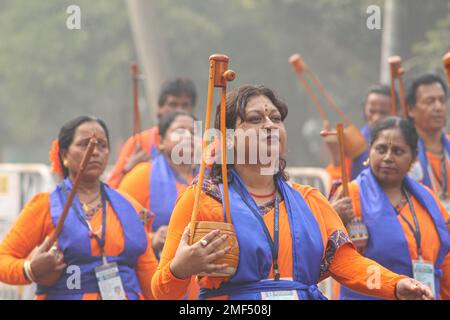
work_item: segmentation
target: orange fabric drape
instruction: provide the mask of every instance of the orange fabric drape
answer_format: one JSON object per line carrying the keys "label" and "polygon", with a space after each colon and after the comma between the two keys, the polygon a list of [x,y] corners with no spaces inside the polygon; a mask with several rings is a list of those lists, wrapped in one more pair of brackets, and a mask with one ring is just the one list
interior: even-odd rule
{"label": "orange fabric drape", "polygon": [[[437,257],[440,245],[440,239],[432,219],[416,198],[412,197],[412,202],[418,218],[421,232],[421,244],[424,260],[435,262]],[[443,276],[441,280],[441,290],[440,294],[442,299],[450,299],[450,254],[447,255],[442,266],[443,272]],[[407,224],[402,218],[398,217],[408,243],[409,252],[412,260],[417,260],[418,258],[417,248],[414,236]],[[354,181],[349,184],[350,196],[352,200],[355,216],[360,217],[362,214],[360,201],[358,184]],[[414,225],[412,213],[408,205],[405,205],[401,210],[402,215],[413,225]],[[436,196],[432,194],[439,205],[440,209],[445,221],[449,220],[449,215]]]}
{"label": "orange fabric drape", "polygon": [[142,141],[142,149],[146,151],[146,152],[150,152],[152,146],[158,147],[158,142],[159,136],[158,127],[153,127],[149,129],[142,132],[136,136],[131,136],[125,143],[120,152],[118,159],[109,176],[107,181],[108,185],[114,188],[118,188],[122,179],[124,178],[123,170],[128,159],[135,151],[136,139],[138,139],[138,141]]}
{"label": "orange fabric drape", "polygon": [[[16,285],[22,285],[31,283],[25,277],[23,269],[24,262],[33,249],[44,241],[45,237],[51,234],[54,229],[50,214],[50,193],[39,193],[24,207],[17,220],[0,245],[0,282]],[[108,202],[107,209],[107,220],[105,251],[107,256],[117,256],[124,250],[124,238],[121,223]],[[143,295],[147,299],[153,299],[150,285],[152,276],[157,266],[157,261],[152,251],[149,238],[146,252],[138,258],[136,269]],[[93,232],[101,232],[102,218],[101,209],[99,209],[90,222]],[[92,256],[101,256],[100,248],[96,240],[92,238],[91,243]],[[133,205],[138,212],[143,208],[138,203],[128,196],[124,195]],[[84,294],[83,299],[95,299],[99,298],[99,293]],[[38,296],[37,299],[45,299],[45,296]]]}
{"label": "orange fabric drape", "polygon": [[[432,179],[433,190],[436,194],[440,194],[440,193],[442,189],[442,179],[443,175],[441,163],[441,156],[436,155],[430,152],[427,152],[426,154],[428,161],[429,164],[433,173],[430,177],[431,181]],[[450,186],[450,163],[448,160],[446,165],[447,171],[447,186]],[[450,199],[450,193],[448,189],[447,190],[448,196]]]}
{"label": "orange fabric drape", "polygon": [[[173,213],[170,223],[166,242],[158,268],[152,280],[152,292],[157,299],[181,299],[185,294],[191,279],[178,279],[170,272],[170,263],[175,254],[183,231],[190,221],[194,200],[194,187],[189,187],[179,199]],[[366,294],[377,294],[388,299],[394,299],[395,285],[402,277],[382,268],[381,280],[383,284],[379,290],[368,290],[366,284],[368,275],[366,271],[369,265],[373,266],[374,262],[359,255],[351,244],[345,244],[338,249],[329,269],[329,273],[340,281]],[[295,189],[304,197],[306,202],[311,209],[319,224],[323,240],[324,249],[326,248],[330,235],[339,229],[345,232],[345,228],[337,214],[320,192],[312,187],[293,184]],[[280,240],[279,265],[281,277],[292,278],[292,246],[290,234],[290,228],[285,206],[283,200],[280,204]],[[223,205],[202,191],[200,201],[198,220],[205,220],[223,222]],[[200,286],[207,288],[217,288],[226,278],[217,278],[203,277],[200,282]],[[273,230],[273,221],[274,209],[264,215],[264,220],[269,230]],[[273,278],[273,269],[268,276]]]}
{"label": "orange fabric drape", "polygon": [[[329,175],[331,180],[331,184],[332,184],[338,180],[341,180],[341,166],[336,166],[332,164],[329,164],[325,169]],[[351,177],[352,165],[352,159],[346,157],[345,162],[345,166],[347,173],[348,177]]]}
{"label": "orange fabric drape", "polygon": [[[140,163],[130,172],[123,178],[119,186],[118,190],[131,196],[144,207],[148,210],[150,210],[150,201],[149,197],[150,193],[150,185],[151,163]],[[186,185],[177,181],[176,184],[176,190],[173,191],[180,195],[181,195],[187,187]],[[192,177],[188,182],[190,183],[194,177]]]}

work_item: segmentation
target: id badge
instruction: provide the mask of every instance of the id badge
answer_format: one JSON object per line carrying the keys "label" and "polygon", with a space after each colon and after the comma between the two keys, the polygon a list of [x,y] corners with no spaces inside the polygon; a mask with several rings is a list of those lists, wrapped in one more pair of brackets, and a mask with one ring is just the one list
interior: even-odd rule
{"label": "id badge", "polygon": [[[441,202],[443,206],[450,215],[450,200],[441,200]],[[446,226],[449,233],[450,233],[450,219],[446,221],[444,222],[446,222]]]}
{"label": "id badge", "polygon": [[419,161],[416,161],[411,167],[410,172],[409,170],[408,175],[412,178],[417,181],[421,181],[424,179],[424,175],[422,167]]}
{"label": "id badge", "polygon": [[435,285],[434,268],[433,264],[427,261],[421,260],[413,260],[413,277],[418,281],[429,287],[432,291],[434,294],[435,290]]}
{"label": "id badge", "polygon": [[261,292],[261,296],[262,300],[299,300],[299,298],[296,290],[286,290],[282,291],[279,291]]}
{"label": "id badge", "polygon": [[119,270],[116,262],[102,265],[96,268],[95,267],[95,272],[101,296],[103,300],[126,300],[122,282],[119,274]]}
{"label": "id badge", "polygon": [[443,206],[446,210],[449,214],[450,212],[450,201],[448,200],[441,200],[441,202]]}

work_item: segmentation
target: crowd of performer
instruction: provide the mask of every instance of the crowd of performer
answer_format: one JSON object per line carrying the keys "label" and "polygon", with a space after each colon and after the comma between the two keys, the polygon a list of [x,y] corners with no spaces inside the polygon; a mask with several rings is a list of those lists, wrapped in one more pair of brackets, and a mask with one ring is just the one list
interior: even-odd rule
{"label": "crowd of performer", "polygon": [[[254,163],[248,161],[231,163],[225,180],[220,164],[214,163],[207,168],[204,178],[198,186],[199,166],[193,161],[195,151],[194,116],[197,94],[193,81],[186,78],[177,78],[163,84],[158,101],[158,125],[128,139],[105,183],[101,179],[109,162],[110,147],[109,128],[102,120],[92,116],[80,116],[64,124],[52,146],[50,156],[52,169],[59,179],[56,190],[37,194],[27,203],[0,245],[0,282],[15,285],[37,284],[36,299],[326,299],[316,284],[328,277],[335,279],[335,299],[450,299],[450,137],[446,132],[448,90],[446,82],[437,74],[424,74],[412,80],[406,94],[407,117],[392,115],[392,101],[400,98],[388,86],[380,84],[370,87],[362,102],[362,111],[366,121],[360,132],[367,143],[367,149],[353,158],[348,157],[341,163],[338,140],[333,135],[323,139],[332,156],[326,169],[333,184],[330,194],[325,195],[313,187],[292,182],[286,170],[288,105],[273,90],[265,86],[249,85],[239,86],[226,95],[225,126],[238,134],[265,129],[269,136],[256,140],[259,146],[278,156],[277,168],[271,176],[261,172],[268,165],[259,159]],[[221,229],[206,230],[200,241],[192,242],[191,215],[198,210],[197,220],[224,223],[232,221],[235,240],[230,241],[231,234]],[[76,193],[55,244],[51,241],[77,178]],[[84,171],[79,175],[80,165],[94,133],[97,144]],[[173,161],[173,149],[182,145],[192,152],[182,157],[188,162]],[[345,196],[341,179],[343,169],[351,179]],[[221,129],[219,106],[215,116],[215,129]],[[225,190],[228,196],[230,217],[225,214]],[[354,229],[362,234],[360,241],[351,240]],[[253,146],[244,138],[244,149],[248,155]],[[201,188],[198,208],[195,200],[197,188]],[[232,259],[238,262],[234,271],[229,272]],[[187,135],[176,134],[181,128]]]}

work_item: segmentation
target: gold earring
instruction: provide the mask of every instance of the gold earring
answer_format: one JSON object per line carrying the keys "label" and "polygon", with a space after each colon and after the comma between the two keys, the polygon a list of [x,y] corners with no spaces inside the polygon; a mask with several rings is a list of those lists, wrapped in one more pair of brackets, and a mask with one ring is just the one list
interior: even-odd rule
{"label": "gold earring", "polygon": [[370,158],[368,157],[366,161],[363,162],[364,167],[365,166],[368,166],[370,163]]}
{"label": "gold earring", "polygon": [[68,165],[68,160],[64,160],[63,163],[64,167],[67,167]]}

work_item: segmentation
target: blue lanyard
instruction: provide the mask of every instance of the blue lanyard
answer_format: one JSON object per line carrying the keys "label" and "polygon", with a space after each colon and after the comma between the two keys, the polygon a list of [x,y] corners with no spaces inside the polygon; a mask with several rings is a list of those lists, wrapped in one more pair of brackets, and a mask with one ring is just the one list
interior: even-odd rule
{"label": "blue lanyard", "polygon": [[239,194],[241,198],[252,212],[257,219],[261,225],[263,229],[271,250],[272,254],[273,265],[274,273],[274,278],[276,281],[280,280],[280,275],[278,263],[279,239],[279,203],[278,196],[276,193],[275,200],[274,227],[274,237],[273,241],[268,230],[261,213],[260,210],[256,210],[247,200],[246,198],[238,188],[234,188]]}
{"label": "blue lanyard", "polygon": [[423,258],[422,257],[421,242],[421,235],[420,228],[417,216],[411,199],[408,193],[404,187],[402,187],[402,193],[404,194],[410,208],[415,226],[415,229],[408,220],[394,207],[395,212],[406,222],[409,228],[412,232],[414,236],[415,239],[418,252],[419,259]]}
{"label": "blue lanyard", "polygon": [[[107,262],[104,247],[105,249],[106,233],[106,202],[108,199],[103,184],[101,184],[101,190],[102,212],[102,233],[100,237],[92,231],[90,226],[86,219],[86,215],[80,212],[79,208],[72,201],[71,207],[75,212],[77,216],[80,221],[89,231],[89,236],[97,241],[101,251],[102,258],[103,264],[107,264]],[[62,182],[61,186],[67,200],[68,192],[65,186],[64,182]]]}

